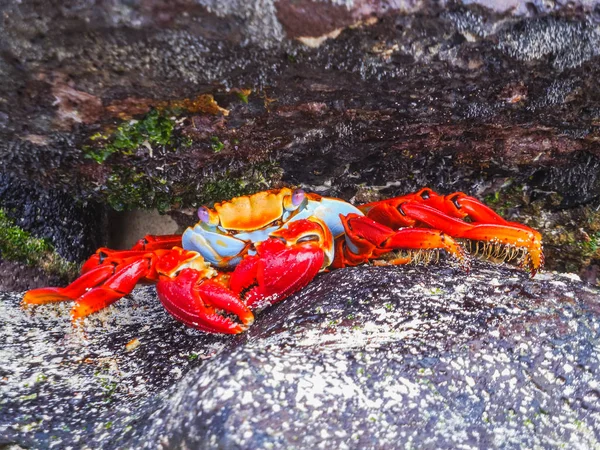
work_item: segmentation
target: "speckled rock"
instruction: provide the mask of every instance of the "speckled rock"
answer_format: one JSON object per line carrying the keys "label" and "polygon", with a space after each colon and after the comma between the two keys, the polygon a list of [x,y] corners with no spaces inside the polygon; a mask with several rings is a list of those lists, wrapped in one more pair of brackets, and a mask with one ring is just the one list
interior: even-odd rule
{"label": "speckled rock", "polygon": [[443,263],[429,267],[350,268],[324,274],[299,294],[261,313],[248,334],[232,337],[211,336],[186,329],[172,321],[157,304],[152,288],[138,288],[130,298],[87,320],[82,330],[74,330],[68,322],[66,304],[24,312],[18,308],[18,294],[5,294],[0,305],[5,322],[0,343],[2,370],[0,422],[0,443],[34,447],[89,448],[415,448],[593,448],[600,445],[600,381],[599,377],[600,292],[567,275],[543,273],[532,279],[515,269],[475,261],[470,274]]}

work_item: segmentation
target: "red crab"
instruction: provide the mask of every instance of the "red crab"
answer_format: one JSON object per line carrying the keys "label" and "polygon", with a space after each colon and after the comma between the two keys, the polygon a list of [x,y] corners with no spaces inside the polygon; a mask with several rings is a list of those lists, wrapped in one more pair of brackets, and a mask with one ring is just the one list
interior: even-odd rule
{"label": "red crab", "polygon": [[146,236],[130,250],[99,249],[83,266],[81,276],[67,287],[33,289],[25,294],[23,303],[27,305],[73,300],[72,318],[80,319],[105,307],[131,292],[138,282],[156,282],[159,299],[171,315],[188,326],[214,333],[238,333],[247,329],[254,319],[252,311],[261,305],[278,302],[307,285],[320,271],[371,262],[378,264],[403,264],[422,258],[429,259],[434,251],[444,250],[465,265],[469,262],[467,255],[458,239],[476,243],[477,249],[487,255],[503,260],[518,258],[520,266],[534,274],[543,264],[541,235],[523,224],[506,221],[476,199],[459,193],[442,196],[427,188],[411,194],[356,207],[339,199],[284,188],[236,198],[215,205],[213,210],[202,206],[198,213],[200,221],[182,235]]}

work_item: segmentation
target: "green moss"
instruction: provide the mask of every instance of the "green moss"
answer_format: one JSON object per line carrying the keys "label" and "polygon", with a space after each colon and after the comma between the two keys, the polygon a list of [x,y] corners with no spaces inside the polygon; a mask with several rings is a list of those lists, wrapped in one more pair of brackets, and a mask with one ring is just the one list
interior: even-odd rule
{"label": "green moss", "polygon": [[73,263],[66,261],[55,252],[51,244],[46,240],[33,237],[31,234],[17,226],[11,219],[7,217],[4,211],[0,208],[0,257],[7,260],[21,262],[25,263],[32,266],[39,266],[48,273],[55,274],[67,278],[72,278],[77,271],[77,265]]}
{"label": "green moss", "polygon": [[164,146],[166,147],[175,145],[173,134],[175,126],[175,122],[170,118],[156,110],[152,110],[140,120],[133,120],[123,124],[118,127],[115,132],[109,135],[96,134],[89,139],[98,143],[98,145],[88,146],[84,147],[85,156],[92,159],[101,165],[111,154],[119,153],[125,155],[131,155],[137,149],[142,146]]}
{"label": "green moss", "polygon": [[198,197],[199,203],[204,204],[210,204],[249,193],[245,188],[243,180],[227,173],[222,176],[208,181],[204,184]]}
{"label": "green moss", "polygon": [[107,180],[105,189],[108,204],[116,211],[121,211],[135,208],[150,209],[157,209],[162,212],[169,210],[172,203],[176,203],[179,199],[174,197],[168,184],[166,179],[159,177],[152,177],[143,172],[136,171],[135,168],[117,166],[113,168],[113,172],[109,176]]}
{"label": "green moss", "polygon": [[237,98],[243,102],[243,103],[248,104],[248,100],[249,94],[248,94],[244,91],[240,91],[236,92],[236,94]]}
{"label": "green moss", "polygon": [[215,153],[219,153],[224,147],[225,146],[216,135],[210,138],[211,144],[210,144],[212,149]]}
{"label": "green moss", "polygon": [[36,399],[38,395],[37,393],[32,393],[32,394],[24,396],[21,396],[20,399],[21,400],[25,401],[32,400]]}
{"label": "green moss", "polygon": [[589,240],[585,240],[580,244],[584,250],[589,256],[593,256],[597,252],[600,247],[600,232],[595,232],[597,233],[588,234]]}
{"label": "green moss", "polygon": [[136,170],[132,167],[115,166],[109,176],[103,189],[108,204],[117,211],[127,210],[136,208],[145,209],[156,209],[161,212],[166,212],[174,206],[181,207],[198,206],[204,204],[209,205],[238,196],[250,194],[270,188],[281,179],[281,170],[277,163],[268,161],[253,164],[241,170],[222,173],[214,176],[206,180],[198,192],[193,186],[194,183],[172,185],[164,178],[150,175]]}
{"label": "green moss", "polygon": [[505,218],[509,213],[509,209],[526,205],[523,196],[523,186],[516,186],[513,184],[509,184],[506,188],[495,192],[493,194],[487,195],[484,199],[484,203],[491,207],[501,216]]}
{"label": "green moss", "polygon": [[29,233],[16,226],[6,215],[4,211],[0,209],[0,254],[3,258],[8,260],[24,262],[31,265],[37,264],[44,254],[51,251],[52,247],[48,241],[34,237]]}
{"label": "green moss", "polygon": [[485,203],[491,206],[494,205],[498,204],[500,200],[500,193],[501,192],[497,191],[493,194],[487,195],[484,200]]}

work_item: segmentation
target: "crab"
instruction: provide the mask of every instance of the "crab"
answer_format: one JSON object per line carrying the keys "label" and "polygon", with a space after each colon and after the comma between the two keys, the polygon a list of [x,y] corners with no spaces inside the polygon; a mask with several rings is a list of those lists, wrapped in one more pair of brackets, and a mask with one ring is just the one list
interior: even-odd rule
{"label": "crab", "polygon": [[244,331],[254,322],[254,312],[284,299],[309,284],[319,272],[372,262],[378,265],[394,265],[431,259],[443,251],[468,269],[469,254],[479,254],[496,260],[515,261],[533,276],[544,264],[541,234],[522,224],[505,220],[478,200],[461,193],[441,195],[428,188],[407,195],[357,206],[339,199],[287,188],[265,191],[215,204],[213,208],[201,207],[198,211],[199,222],[180,235],[146,236],[128,250],[101,248],[83,264],[81,276],[66,287],[39,288],[26,292],[23,299],[25,306],[73,300],[72,319],[77,321],[104,308],[130,293],[138,282],[155,282],[159,300],[173,317],[188,326],[208,332],[236,334]]}

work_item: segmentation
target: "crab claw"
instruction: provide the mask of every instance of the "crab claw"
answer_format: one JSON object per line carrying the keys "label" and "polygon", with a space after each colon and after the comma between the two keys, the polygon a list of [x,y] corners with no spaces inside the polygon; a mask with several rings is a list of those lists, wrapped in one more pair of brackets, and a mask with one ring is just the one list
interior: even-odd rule
{"label": "crab claw", "polygon": [[[255,321],[252,313],[239,299],[233,292],[220,283],[210,280],[204,281],[203,273],[189,267],[180,271],[178,275],[172,278],[165,278],[160,280],[157,285],[158,297],[167,311],[175,318],[188,326],[209,332],[217,333],[236,334],[244,331]],[[222,314],[223,311],[236,316],[241,322],[237,322]]]}
{"label": "crab claw", "polygon": [[318,221],[300,220],[290,224],[287,228],[279,230],[268,239],[257,245],[257,255],[246,257],[236,268],[231,277],[230,286],[233,291],[241,296],[249,307],[258,306],[262,303],[274,304],[303,288],[316,276],[326,263],[326,256],[330,250],[326,247],[332,245],[332,240],[330,234]]}

